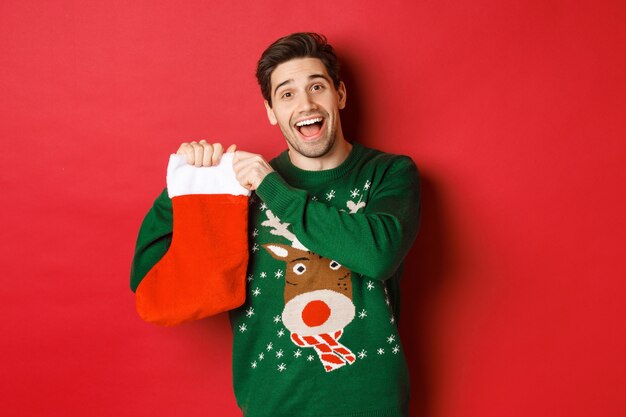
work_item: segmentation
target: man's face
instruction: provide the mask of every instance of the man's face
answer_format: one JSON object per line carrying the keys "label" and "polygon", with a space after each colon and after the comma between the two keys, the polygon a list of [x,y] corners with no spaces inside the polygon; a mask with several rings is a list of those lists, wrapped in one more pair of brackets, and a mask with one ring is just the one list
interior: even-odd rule
{"label": "man's face", "polygon": [[345,87],[343,83],[336,89],[323,63],[318,58],[299,58],[288,61],[277,66],[271,76],[271,87],[272,107],[265,101],[269,121],[273,125],[278,124],[291,149],[308,158],[320,158],[327,154],[332,148],[338,138],[343,140],[340,122],[339,110],[345,108],[346,94]]}

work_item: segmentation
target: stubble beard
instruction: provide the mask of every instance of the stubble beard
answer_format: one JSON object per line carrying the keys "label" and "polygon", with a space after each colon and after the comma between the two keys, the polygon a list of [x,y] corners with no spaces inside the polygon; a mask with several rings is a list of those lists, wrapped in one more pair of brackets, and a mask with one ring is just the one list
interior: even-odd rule
{"label": "stubble beard", "polygon": [[[325,156],[333,147],[336,141],[336,128],[333,124],[326,132],[323,136],[313,143],[300,142],[296,134],[291,126],[283,127],[281,124],[280,128],[285,138],[293,150],[304,157],[311,158],[319,158]],[[324,121],[329,122],[329,118],[327,116]]]}

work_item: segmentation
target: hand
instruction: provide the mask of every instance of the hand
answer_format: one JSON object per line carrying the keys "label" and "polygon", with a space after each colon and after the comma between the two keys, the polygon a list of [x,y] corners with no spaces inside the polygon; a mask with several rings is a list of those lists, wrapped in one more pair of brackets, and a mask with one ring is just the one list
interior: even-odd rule
{"label": "hand", "polygon": [[[224,152],[223,146],[220,143],[208,144],[205,139],[198,142],[182,143],[176,153],[179,155],[185,156],[188,164],[198,167],[208,167],[218,165]],[[235,152],[237,146],[233,144],[225,152]]]}
{"label": "hand", "polygon": [[233,160],[233,169],[237,179],[242,186],[247,189],[252,191],[256,190],[267,174],[268,174],[274,171],[261,155],[251,153],[242,151],[237,151]]}

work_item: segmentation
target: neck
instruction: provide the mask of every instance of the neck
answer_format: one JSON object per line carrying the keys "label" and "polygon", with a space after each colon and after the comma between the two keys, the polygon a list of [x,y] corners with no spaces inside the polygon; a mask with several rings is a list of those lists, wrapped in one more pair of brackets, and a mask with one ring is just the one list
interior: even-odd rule
{"label": "neck", "polygon": [[298,153],[289,146],[289,159],[293,165],[301,169],[309,171],[319,171],[332,169],[337,167],[343,163],[349,155],[352,149],[352,145],[343,138],[338,137],[335,143],[329,152],[322,157],[314,158],[309,158]]}

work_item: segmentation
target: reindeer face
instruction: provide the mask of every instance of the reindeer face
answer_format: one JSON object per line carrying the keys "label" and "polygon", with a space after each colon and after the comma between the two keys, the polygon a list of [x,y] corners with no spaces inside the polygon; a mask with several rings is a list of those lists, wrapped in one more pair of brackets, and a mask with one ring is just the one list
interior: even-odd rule
{"label": "reindeer face", "polygon": [[303,335],[310,334],[317,334],[341,329],[354,318],[354,306],[352,302],[352,292],[351,271],[334,261],[311,252],[280,244],[267,244],[262,246],[276,259],[286,262],[285,285],[284,292],[285,308],[283,312],[283,322],[289,330]]}
{"label": "reindeer face", "polygon": [[285,286],[284,295],[286,303],[299,294],[324,289],[335,291],[347,297],[352,300],[352,292],[351,271],[334,261],[311,252],[279,244],[268,244],[263,246],[274,258],[286,262]]}

